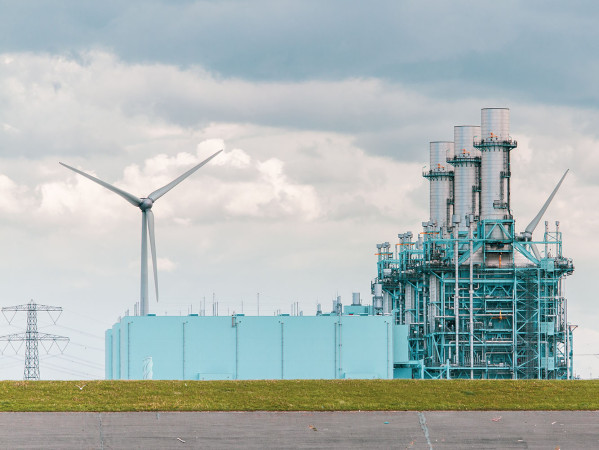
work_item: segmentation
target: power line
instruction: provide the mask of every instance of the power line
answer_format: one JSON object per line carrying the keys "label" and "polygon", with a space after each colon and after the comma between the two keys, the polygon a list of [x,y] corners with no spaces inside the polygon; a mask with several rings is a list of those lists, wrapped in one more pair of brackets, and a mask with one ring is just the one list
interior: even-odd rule
{"label": "power line", "polygon": [[70,375],[78,376],[82,376],[86,377],[90,379],[97,379],[97,376],[88,372],[81,371],[74,369],[67,369],[52,363],[45,362],[45,366],[46,365],[52,370],[59,372],[66,373]]}
{"label": "power line", "polygon": [[59,355],[59,359],[80,365],[86,366],[93,369],[100,370],[104,371],[104,366],[95,362],[76,357],[72,356],[67,357],[63,355]]}
{"label": "power line", "polygon": [[[68,337],[61,336],[38,332],[37,325],[37,311],[52,311],[61,313],[63,308],[36,304],[32,299],[28,304],[2,308],[2,313],[6,316],[5,311],[14,311],[13,319],[17,312],[27,311],[27,327],[25,333],[17,333],[1,336],[0,341],[6,341],[7,343],[4,348],[9,345],[14,348],[12,342],[25,342],[26,346],[24,376],[24,380],[38,380],[40,379],[38,342],[42,342],[42,345],[48,352],[54,344],[63,351],[69,341]],[[50,346],[46,348],[43,342],[50,342]],[[59,347],[61,342],[65,343],[62,349]]]}
{"label": "power line", "polygon": [[72,328],[62,325],[55,324],[60,328],[63,328],[77,333],[85,336],[104,341],[104,338],[99,336],[95,334],[89,333]]}
{"label": "power line", "polygon": [[87,349],[92,350],[103,352],[106,350],[103,348],[96,347],[82,344],[71,341],[70,342],[71,347],[73,345]]}
{"label": "power line", "polygon": [[105,327],[109,326],[110,322],[105,322],[107,321],[100,320],[96,317],[85,314],[84,314],[73,309],[65,309],[65,314],[74,314],[93,322],[100,324],[104,327]]}
{"label": "power line", "polygon": [[[58,358],[55,362],[61,361],[62,362],[73,362],[78,363],[77,361],[73,361],[64,357],[62,354],[57,354],[53,355],[41,355],[39,360],[43,361],[43,365],[52,371],[59,372],[79,378],[84,377],[88,379],[102,379],[103,369],[99,364],[98,367],[93,367],[91,361],[86,361],[80,358],[74,358],[79,359],[89,364],[84,364],[91,370],[96,373],[91,373],[84,370],[80,370],[70,367],[64,367],[58,364],[47,361]],[[23,363],[20,359],[10,355],[6,355],[6,357],[14,360],[18,360],[18,362],[2,366],[1,370],[5,370],[10,369]]]}

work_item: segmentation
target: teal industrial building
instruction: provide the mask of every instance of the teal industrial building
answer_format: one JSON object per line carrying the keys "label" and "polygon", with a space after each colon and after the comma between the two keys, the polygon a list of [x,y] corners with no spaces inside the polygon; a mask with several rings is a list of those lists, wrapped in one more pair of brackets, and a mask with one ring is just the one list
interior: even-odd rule
{"label": "teal industrial building", "polygon": [[394,325],[392,316],[374,315],[326,315],[312,316],[197,316],[125,316],[106,332],[106,379],[187,379],[192,380],[239,379],[341,379],[345,378],[388,379],[401,376],[411,378],[411,370],[393,368],[400,363],[408,364],[407,325]]}

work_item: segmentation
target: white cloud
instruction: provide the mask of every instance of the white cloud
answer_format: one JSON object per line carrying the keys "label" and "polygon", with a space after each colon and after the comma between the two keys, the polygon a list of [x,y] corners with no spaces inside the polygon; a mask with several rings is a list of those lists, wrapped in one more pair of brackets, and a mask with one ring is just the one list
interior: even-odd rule
{"label": "white cloud", "polygon": [[157,264],[159,273],[162,272],[172,272],[176,270],[177,266],[177,264],[168,258],[161,257],[157,257]]}
{"label": "white cloud", "polygon": [[[249,166],[251,162],[251,157],[246,152],[240,149],[236,148],[228,152],[221,153],[214,161],[213,164],[220,165],[229,165],[238,168],[243,168]],[[202,143],[198,147],[198,154],[200,154]],[[221,146],[221,148],[224,148],[224,142]],[[209,142],[208,140],[203,142]],[[223,140],[218,140],[221,142]]]}
{"label": "white cloud", "polygon": [[26,197],[27,194],[26,187],[20,186],[7,176],[0,173],[0,213],[7,215],[17,214],[27,208],[29,202]]}

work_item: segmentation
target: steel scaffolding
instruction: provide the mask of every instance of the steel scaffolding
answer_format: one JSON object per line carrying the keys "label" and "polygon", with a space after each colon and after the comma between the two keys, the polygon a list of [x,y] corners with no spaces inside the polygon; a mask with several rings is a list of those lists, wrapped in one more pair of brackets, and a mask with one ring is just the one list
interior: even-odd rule
{"label": "steel scaffolding", "polygon": [[[410,233],[399,235],[400,240],[394,253],[388,244],[380,244],[378,256],[377,275],[372,285],[373,294],[378,283],[382,286],[383,303],[389,302],[397,324],[409,324],[409,362],[396,366],[400,368],[411,367],[414,378],[532,379],[563,379],[572,377],[572,332],[567,322],[566,305],[562,285],[564,278],[573,272],[572,260],[562,256],[562,236],[557,223],[555,231],[550,232],[547,225],[542,241],[530,241],[514,233],[514,219],[470,221],[467,232],[436,230],[428,226],[415,243]],[[538,259],[532,249],[534,245],[543,249]]]}

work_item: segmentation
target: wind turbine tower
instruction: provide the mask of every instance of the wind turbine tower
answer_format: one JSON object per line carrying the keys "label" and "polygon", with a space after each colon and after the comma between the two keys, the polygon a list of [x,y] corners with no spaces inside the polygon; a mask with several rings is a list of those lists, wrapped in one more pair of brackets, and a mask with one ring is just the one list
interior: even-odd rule
{"label": "wind turbine tower", "polygon": [[207,163],[222,151],[222,149],[215,153],[180,176],[166,185],[152,192],[146,197],[140,198],[110,184],[84,172],[61,162],[59,163],[69,169],[93,181],[120,196],[133,205],[141,210],[142,214],[141,264],[140,308],[140,315],[149,315],[148,292],[148,235],[149,233],[156,297],[157,302],[159,298],[158,291],[157,264],[154,225],[154,216],[152,210],[154,203],[160,198],[196,171]]}

